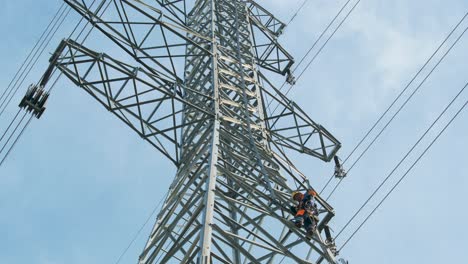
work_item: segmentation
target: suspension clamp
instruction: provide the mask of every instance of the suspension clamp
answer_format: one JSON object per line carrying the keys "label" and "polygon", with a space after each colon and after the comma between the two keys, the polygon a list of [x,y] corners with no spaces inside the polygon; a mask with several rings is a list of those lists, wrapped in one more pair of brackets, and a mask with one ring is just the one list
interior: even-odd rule
{"label": "suspension clamp", "polygon": [[334,156],[335,166],[334,176],[337,178],[341,179],[346,177],[347,175],[347,173],[344,168],[340,161],[340,160],[338,156]]}
{"label": "suspension clamp", "polygon": [[287,75],[286,82],[291,85],[295,85],[296,83],[296,79],[293,75],[289,69],[287,72]]}
{"label": "suspension clamp", "polygon": [[43,87],[41,86],[35,85],[31,85],[28,89],[25,95],[21,101],[19,105],[19,107],[24,109],[28,112],[32,112],[33,115],[38,119],[41,117],[45,110],[45,104],[49,96],[49,93],[45,91]]}

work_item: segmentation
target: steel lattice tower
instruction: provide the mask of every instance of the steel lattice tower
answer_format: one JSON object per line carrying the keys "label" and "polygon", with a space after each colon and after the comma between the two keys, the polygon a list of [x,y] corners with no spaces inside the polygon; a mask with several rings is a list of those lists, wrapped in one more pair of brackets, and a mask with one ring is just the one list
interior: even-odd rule
{"label": "steel lattice tower", "polygon": [[[317,197],[321,220],[312,239],[307,239],[304,230],[296,228],[290,221],[289,207],[293,204],[290,195],[295,184],[302,190],[313,188],[305,176],[296,169],[287,157],[284,149],[294,150],[326,161],[333,159],[341,144],[327,130],[307,116],[300,108],[277,89],[261,70],[288,76],[291,82],[290,69],[294,60],[276,40],[286,26],[253,0],[158,0],[145,3],[139,0],[105,0],[95,5],[79,0],[64,1],[134,60],[138,67],[132,66],[103,53],[98,53],[70,39],[63,40],[52,57],[50,67],[42,79],[41,85],[45,85],[55,67],[91,95],[174,163],[177,167],[177,173],[164,204],[139,260],[139,264],[160,263],[275,263],[284,258],[287,263],[335,263],[336,251],[332,242],[326,242],[322,235],[335,212],[321,197]],[[268,108],[270,103],[279,109],[271,114]]]}

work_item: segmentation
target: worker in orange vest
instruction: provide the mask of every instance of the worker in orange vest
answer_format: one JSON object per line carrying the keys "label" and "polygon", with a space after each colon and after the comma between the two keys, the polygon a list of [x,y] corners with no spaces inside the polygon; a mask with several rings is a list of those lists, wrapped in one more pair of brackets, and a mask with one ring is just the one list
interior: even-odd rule
{"label": "worker in orange vest", "polygon": [[291,207],[291,212],[293,213],[294,217],[293,221],[298,228],[304,227],[307,233],[307,236],[311,237],[317,226],[318,220],[319,222],[318,215],[318,210],[315,201],[314,201],[317,194],[314,190],[309,190],[304,193],[297,191],[293,192],[292,195],[293,200],[297,202],[296,206]]}

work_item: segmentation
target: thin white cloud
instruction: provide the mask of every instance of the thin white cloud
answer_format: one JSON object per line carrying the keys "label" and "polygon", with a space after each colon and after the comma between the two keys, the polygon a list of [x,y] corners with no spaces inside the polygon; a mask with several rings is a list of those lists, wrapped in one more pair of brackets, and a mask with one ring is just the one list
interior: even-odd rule
{"label": "thin white cloud", "polygon": [[411,19],[410,4],[400,4],[392,10],[399,16],[396,22],[393,12],[384,17],[377,4],[371,3],[358,10],[354,17],[347,22],[342,39],[351,38],[357,41],[361,53],[365,53],[367,61],[359,62],[368,64],[370,71],[360,77],[368,79],[359,81],[360,85],[354,89],[356,98],[367,98],[360,101],[358,114],[373,112],[381,106],[381,104],[389,100],[388,96],[396,93],[416,72],[430,54],[438,40],[441,39],[441,34],[433,29],[441,28],[439,19],[435,17],[430,21],[432,29],[416,28],[407,22]]}

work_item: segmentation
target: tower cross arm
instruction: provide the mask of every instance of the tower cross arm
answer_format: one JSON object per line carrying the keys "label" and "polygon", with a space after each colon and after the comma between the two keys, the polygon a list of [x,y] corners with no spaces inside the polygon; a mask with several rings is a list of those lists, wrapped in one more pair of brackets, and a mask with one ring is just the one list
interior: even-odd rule
{"label": "tower cross arm", "polygon": [[290,73],[290,69],[294,63],[294,59],[286,50],[282,45],[278,43],[277,39],[282,33],[286,25],[261,6],[252,0],[247,0],[246,3],[248,10],[248,17],[251,27],[253,47],[258,66],[273,72],[284,75]]}
{"label": "tower cross arm", "polygon": [[318,158],[325,161],[331,161],[341,147],[341,143],[325,128],[313,120],[293,101],[288,98],[269,81],[265,76],[260,73],[259,75],[262,80],[263,85],[261,89],[262,98],[269,137],[274,146],[278,146],[282,148],[286,148]]}
{"label": "tower cross arm", "polygon": [[[180,132],[183,127],[194,124],[206,122],[214,116],[211,109],[212,97],[193,91],[181,84],[154,73],[138,67],[134,67],[114,59],[106,54],[93,51],[71,40],[63,40],[60,45],[61,49],[59,54],[51,63],[69,79],[89,94],[108,110],[114,114],[128,126],[157,149],[177,166],[179,166],[179,159],[181,145]],[[182,122],[182,112],[189,107],[195,109],[200,114],[189,123]],[[187,93],[196,94],[201,101],[197,102],[193,99],[187,100]]]}
{"label": "tower cross arm", "polygon": [[281,21],[277,18],[271,13],[263,7],[253,0],[246,0],[249,11],[250,16],[252,21],[254,21],[260,27],[275,37],[279,37],[283,32],[287,25]]}
{"label": "tower cross arm", "polygon": [[183,73],[180,67],[185,59],[192,56],[191,53],[186,53],[186,48],[190,45],[193,53],[197,53],[198,57],[202,54],[211,54],[210,47],[210,40],[188,27],[183,23],[169,16],[164,15],[162,11],[139,0],[116,0],[102,1],[109,5],[102,4],[94,8],[85,1],[75,0],[64,0],[64,1],[103,34],[120,48],[126,52],[150,72],[157,70],[162,74],[176,82],[183,82]]}

